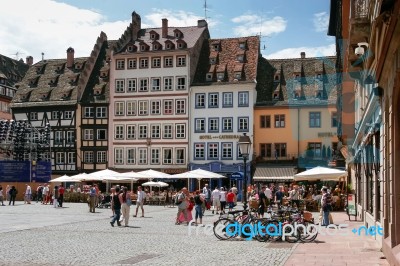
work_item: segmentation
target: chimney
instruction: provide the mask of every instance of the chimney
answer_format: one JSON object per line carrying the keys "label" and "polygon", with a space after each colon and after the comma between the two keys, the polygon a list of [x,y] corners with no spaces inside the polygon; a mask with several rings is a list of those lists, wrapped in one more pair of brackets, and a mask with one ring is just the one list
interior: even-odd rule
{"label": "chimney", "polygon": [[305,52],[301,52],[300,55],[301,55],[301,59],[305,59],[306,53]]}
{"label": "chimney", "polygon": [[74,64],[74,49],[71,47],[70,46],[67,50],[67,63],[66,67],[68,68],[72,68]]}
{"label": "chimney", "polygon": [[26,64],[30,66],[33,64],[33,57],[31,56],[27,56],[26,59]]}
{"label": "chimney", "polygon": [[140,32],[141,26],[141,17],[134,11],[133,10],[132,17],[131,29],[132,31],[132,41],[136,41],[137,40],[139,36],[138,35],[139,30]]}
{"label": "chimney", "polygon": [[206,20],[202,19],[203,20],[198,20],[198,27],[207,27],[208,25]]}
{"label": "chimney", "polygon": [[164,18],[162,20],[162,38],[167,38],[168,34],[168,19]]}

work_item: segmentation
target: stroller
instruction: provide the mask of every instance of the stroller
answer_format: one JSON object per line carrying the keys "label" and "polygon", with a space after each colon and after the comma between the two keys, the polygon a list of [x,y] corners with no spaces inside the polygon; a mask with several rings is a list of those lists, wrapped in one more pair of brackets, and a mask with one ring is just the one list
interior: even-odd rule
{"label": "stroller", "polygon": [[111,206],[111,195],[101,195],[101,199],[99,205],[98,203],[98,208],[110,208]]}

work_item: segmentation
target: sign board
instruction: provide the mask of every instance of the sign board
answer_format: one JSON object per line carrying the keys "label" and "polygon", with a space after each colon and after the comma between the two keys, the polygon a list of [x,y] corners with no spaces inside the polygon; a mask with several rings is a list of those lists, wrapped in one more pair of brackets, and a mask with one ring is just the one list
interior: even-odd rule
{"label": "sign board", "polygon": [[0,161],[0,182],[48,182],[51,178],[51,162],[41,161],[33,162],[29,161]]}
{"label": "sign board", "polygon": [[243,178],[243,174],[239,172],[234,172],[236,173],[232,173],[230,178],[236,180],[242,180]]}
{"label": "sign board", "polygon": [[356,206],[355,194],[348,194],[347,197],[347,212],[348,216],[355,216],[357,215]]}

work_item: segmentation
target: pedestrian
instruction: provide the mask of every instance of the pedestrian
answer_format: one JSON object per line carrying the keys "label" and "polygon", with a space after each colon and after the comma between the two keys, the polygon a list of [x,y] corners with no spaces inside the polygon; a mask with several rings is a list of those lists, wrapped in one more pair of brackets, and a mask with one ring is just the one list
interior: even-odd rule
{"label": "pedestrian", "polygon": [[115,187],[112,187],[110,190],[111,194],[110,195],[111,199],[110,204],[111,204],[112,216],[110,218],[114,217],[115,214],[113,202],[113,197],[115,194]]}
{"label": "pedestrian", "polygon": [[219,215],[220,203],[220,190],[219,192],[218,187],[216,187],[212,192],[211,196],[213,204],[213,208],[212,213],[213,215],[215,210],[217,215],[218,213]]}
{"label": "pedestrian", "polygon": [[47,204],[48,200],[49,188],[47,183],[46,183],[43,188],[42,203],[43,204]]}
{"label": "pedestrian", "polygon": [[9,201],[10,199],[10,193],[9,192],[11,188],[10,185],[7,185],[6,188],[6,201]]}
{"label": "pedestrian", "polygon": [[130,205],[128,205],[127,200],[131,198],[131,194],[128,191],[127,187],[123,187],[122,191],[123,192],[119,194],[119,199],[121,203],[121,208],[124,219],[125,227],[128,227],[130,211]]}
{"label": "pedestrian", "polygon": [[58,197],[59,195],[58,199],[59,207],[62,207],[63,203],[64,194],[65,192],[65,187],[64,189],[63,184],[61,184],[58,189]]}
{"label": "pedestrian", "polygon": [[55,186],[53,190],[53,194],[52,198],[53,200],[53,204],[54,208],[57,208],[58,206],[58,201],[59,195],[58,186]]}
{"label": "pedestrian", "polygon": [[265,208],[267,205],[267,199],[265,193],[266,187],[264,186],[262,186],[262,191],[259,192],[258,196],[259,200],[258,209],[258,213],[262,219],[263,216],[264,218]]}
{"label": "pedestrian", "polygon": [[36,190],[37,194],[36,192],[36,202],[37,204],[39,200],[42,201],[42,196],[43,188],[41,184],[40,183]]}
{"label": "pedestrian", "polygon": [[95,207],[96,197],[97,197],[95,185],[92,185],[89,192],[89,208],[91,213],[95,213]]}
{"label": "pedestrian", "polygon": [[121,202],[119,196],[120,192],[120,188],[118,187],[115,188],[115,193],[113,196],[112,203],[113,201],[114,211],[115,213],[110,223],[113,228],[116,221],[117,223],[118,224],[116,225],[121,226],[121,223],[119,222],[121,211]]}
{"label": "pedestrian", "polygon": [[26,183],[26,188],[24,198],[24,205],[25,203],[27,204],[31,204],[31,199],[32,193],[31,186],[27,184]]}
{"label": "pedestrian", "polygon": [[234,201],[234,206],[238,205],[237,204],[237,200],[238,190],[234,184],[231,189],[235,196]]}
{"label": "pedestrian", "polygon": [[230,189],[226,197],[228,206],[228,211],[233,211],[234,203],[235,195],[232,190],[233,189]]}
{"label": "pedestrian", "polygon": [[327,187],[323,187],[322,190],[323,196],[322,194],[321,203],[322,219],[322,226],[328,226],[330,223],[329,215],[331,210],[332,210],[332,197],[330,193],[329,194],[328,189]]}
{"label": "pedestrian", "polygon": [[143,207],[146,196],[145,192],[143,191],[141,186],[138,186],[137,196],[136,207],[136,211],[134,216],[133,214],[133,217],[137,217],[138,211],[140,206],[142,212],[142,216],[140,217],[144,217],[144,207]]}
{"label": "pedestrian", "polygon": [[5,206],[3,201],[4,199],[3,188],[0,184],[0,198],[1,206]]}
{"label": "pedestrian", "polygon": [[277,203],[278,207],[278,209],[280,209],[282,205],[284,196],[284,192],[282,191],[284,191],[283,186],[279,186],[279,188],[275,194],[275,202]]}
{"label": "pedestrian", "polygon": [[16,186],[12,186],[10,190],[9,191],[10,198],[9,203],[10,206],[12,201],[13,205],[15,205],[15,200],[18,193],[18,190],[14,187]]}
{"label": "pedestrian", "polygon": [[220,213],[223,214],[221,213],[225,214],[226,200],[226,192],[224,187],[221,187],[220,192],[220,205],[221,209]]}
{"label": "pedestrian", "polygon": [[184,218],[185,222],[186,220],[188,225],[189,224],[188,219],[188,209],[187,211],[188,206],[186,198],[187,188],[185,187],[183,188],[182,188],[181,192],[176,195],[176,201],[178,208],[178,210],[175,224],[178,225],[180,224],[180,221],[179,221],[181,213],[183,213]]}
{"label": "pedestrian", "polygon": [[205,202],[206,210],[210,210],[211,208],[211,191],[208,186],[208,184],[205,184],[204,188],[203,189],[203,193],[205,196]]}
{"label": "pedestrian", "polygon": [[[197,195],[194,197],[195,207],[195,221],[196,225],[198,225],[202,226],[202,222],[203,212],[202,208],[203,202],[206,200],[200,195],[200,191],[198,189],[195,194]],[[199,218],[200,223],[197,222],[198,218]]]}

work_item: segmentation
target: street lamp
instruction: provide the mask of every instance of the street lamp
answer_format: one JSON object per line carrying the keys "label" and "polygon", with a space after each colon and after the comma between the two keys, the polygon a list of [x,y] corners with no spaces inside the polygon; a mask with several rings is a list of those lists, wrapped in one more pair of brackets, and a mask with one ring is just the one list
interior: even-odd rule
{"label": "street lamp", "polygon": [[247,168],[246,164],[248,157],[250,153],[251,145],[252,144],[249,135],[248,137],[244,132],[242,137],[240,135],[238,143],[241,155],[242,155],[244,163],[244,179],[243,186],[242,190],[243,190],[242,197],[243,207],[245,211],[247,208],[247,197],[246,193],[247,187],[247,176],[246,172]]}

